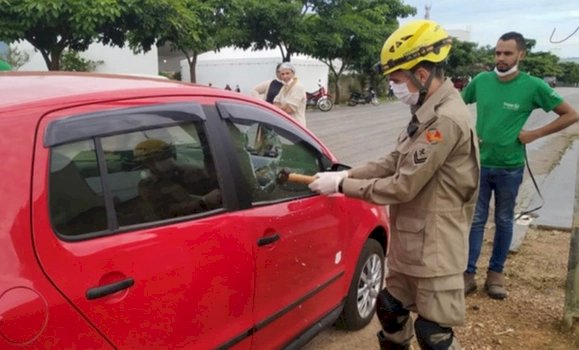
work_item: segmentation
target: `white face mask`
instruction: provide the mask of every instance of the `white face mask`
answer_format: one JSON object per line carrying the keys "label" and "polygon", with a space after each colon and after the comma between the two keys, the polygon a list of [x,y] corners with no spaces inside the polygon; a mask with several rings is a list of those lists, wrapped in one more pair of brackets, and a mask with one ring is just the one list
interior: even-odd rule
{"label": "white face mask", "polygon": [[494,70],[498,77],[504,77],[516,72],[518,69],[518,64],[516,64],[508,70],[503,72],[498,70],[499,69],[495,66]]}
{"label": "white face mask", "polygon": [[393,81],[392,86],[393,94],[402,102],[409,105],[417,105],[419,97],[419,92],[410,92],[406,83],[394,83]]}

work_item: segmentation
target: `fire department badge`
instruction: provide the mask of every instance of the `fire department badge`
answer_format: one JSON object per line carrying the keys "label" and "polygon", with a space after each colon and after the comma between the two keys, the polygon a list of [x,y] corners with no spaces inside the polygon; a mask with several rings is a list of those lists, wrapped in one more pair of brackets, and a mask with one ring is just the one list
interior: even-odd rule
{"label": "fire department badge", "polygon": [[441,142],[443,138],[441,132],[436,128],[429,128],[425,133],[426,138],[429,143],[436,143]]}

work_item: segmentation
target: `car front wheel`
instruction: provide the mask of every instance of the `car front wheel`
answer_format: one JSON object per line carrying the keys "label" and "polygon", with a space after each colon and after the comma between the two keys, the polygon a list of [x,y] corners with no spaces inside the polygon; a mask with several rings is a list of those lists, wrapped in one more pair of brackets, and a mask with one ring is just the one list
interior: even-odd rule
{"label": "car front wheel", "polygon": [[361,252],[345,303],[343,311],[337,324],[339,327],[348,330],[358,330],[366,326],[371,320],[375,312],[376,304],[376,297],[383,287],[384,275],[384,252],[379,242],[373,239],[368,239],[365,244]]}

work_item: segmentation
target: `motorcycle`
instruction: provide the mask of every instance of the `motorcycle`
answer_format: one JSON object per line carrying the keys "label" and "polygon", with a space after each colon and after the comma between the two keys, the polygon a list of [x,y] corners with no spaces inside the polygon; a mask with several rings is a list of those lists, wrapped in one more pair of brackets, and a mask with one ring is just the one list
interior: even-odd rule
{"label": "motorcycle", "polygon": [[314,92],[306,92],[307,101],[306,104],[307,107],[317,107],[322,111],[326,112],[332,109],[333,103],[331,99],[324,86],[318,83],[319,89]]}
{"label": "motorcycle", "polygon": [[349,106],[354,106],[358,104],[365,104],[370,103],[373,105],[377,105],[379,102],[376,93],[374,89],[370,89],[366,94],[359,92],[352,92],[349,100],[348,103]]}

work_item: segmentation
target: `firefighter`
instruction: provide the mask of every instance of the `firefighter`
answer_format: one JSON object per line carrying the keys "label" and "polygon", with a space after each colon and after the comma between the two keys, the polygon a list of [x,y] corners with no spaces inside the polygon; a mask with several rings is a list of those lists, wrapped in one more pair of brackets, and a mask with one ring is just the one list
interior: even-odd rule
{"label": "firefighter", "polygon": [[[358,168],[340,172],[324,172],[316,174],[316,180],[309,185],[311,190],[326,195],[338,192],[376,204],[390,206],[391,230],[386,287],[379,293],[377,301],[377,315],[382,325],[378,337],[382,349],[408,349],[415,334],[421,349],[461,349],[451,327],[463,325],[465,318],[465,307],[463,273],[467,264],[469,227],[477,198],[479,179],[478,143],[473,127],[472,118],[460,95],[449,79],[445,79],[442,64],[451,50],[452,39],[440,25],[430,20],[417,20],[400,27],[387,39],[382,49],[379,70],[389,76],[395,96],[410,107],[411,117],[408,125],[399,136],[396,149],[381,159]],[[410,312],[418,314],[414,324]]]}

